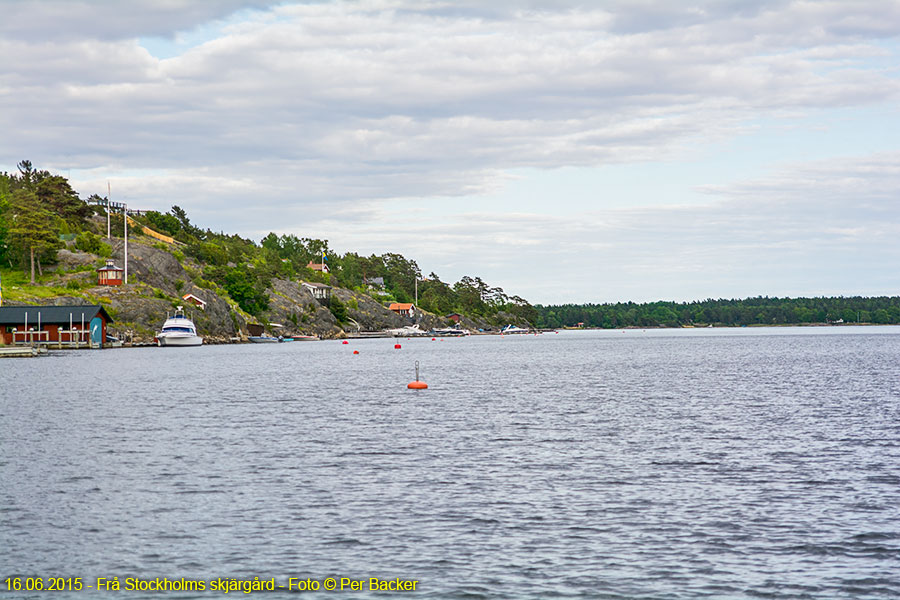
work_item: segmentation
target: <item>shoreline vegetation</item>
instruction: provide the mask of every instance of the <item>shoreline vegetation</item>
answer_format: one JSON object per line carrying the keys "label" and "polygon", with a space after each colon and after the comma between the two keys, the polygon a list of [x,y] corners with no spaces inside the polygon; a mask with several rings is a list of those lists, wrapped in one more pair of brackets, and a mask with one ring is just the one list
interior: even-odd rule
{"label": "shoreline vegetation", "polygon": [[860,296],[848,297],[782,298],[763,296],[745,299],[712,299],[680,303],[672,302],[542,305],[534,305],[539,315],[537,322],[541,328],[583,328],[614,329],[718,327],[846,325],[889,325],[900,324],[900,296],[864,297]]}
{"label": "shoreline vegetation", "polygon": [[[330,338],[416,325],[425,330],[447,328],[456,324],[473,331],[495,329],[509,324],[533,328],[538,314],[528,301],[469,275],[452,284],[443,281],[433,272],[425,276],[415,261],[395,252],[366,256],[353,252],[337,253],[325,239],[270,233],[260,241],[198,227],[177,204],[165,213],[126,207],[96,195],[81,199],[65,177],[35,168],[29,160],[18,163],[18,173],[0,172],[0,265],[3,305],[102,304],[113,319],[113,330],[136,343],[149,343],[167,316],[190,295],[203,301],[203,308],[192,311],[199,333],[212,344],[246,340],[249,324],[261,325],[269,335],[312,335]],[[98,270],[110,259],[118,269],[125,267],[125,221],[128,225],[127,285],[98,285]]]}

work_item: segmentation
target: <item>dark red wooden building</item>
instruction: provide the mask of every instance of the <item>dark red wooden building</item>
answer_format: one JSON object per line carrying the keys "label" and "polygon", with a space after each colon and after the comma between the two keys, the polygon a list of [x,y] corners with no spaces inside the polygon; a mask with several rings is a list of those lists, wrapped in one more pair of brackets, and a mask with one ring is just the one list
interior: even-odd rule
{"label": "dark red wooden building", "polygon": [[54,344],[101,348],[105,343],[107,332],[107,324],[114,321],[101,305],[55,306],[28,305],[30,306],[8,306],[0,307],[0,340],[4,344]]}
{"label": "dark red wooden building", "polygon": [[114,265],[113,260],[107,260],[104,267],[97,269],[98,275],[98,285],[115,286],[119,286],[123,284],[123,269]]}

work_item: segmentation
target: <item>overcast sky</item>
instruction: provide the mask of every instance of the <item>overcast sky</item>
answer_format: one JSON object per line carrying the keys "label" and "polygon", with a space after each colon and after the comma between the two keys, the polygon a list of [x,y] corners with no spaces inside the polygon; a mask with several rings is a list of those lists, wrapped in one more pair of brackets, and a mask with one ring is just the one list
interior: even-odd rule
{"label": "overcast sky", "polygon": [[0,0],[0,170],[12,171],[21,159],[69,177],[83,198],[111,187],[113,199],[144,210],[183,206],[195,224],[259,240],[270,231],[327,239],[336,252],[400,252],[448,282],[474,275],[537,303],[686,300],[714,297],[900,294],[900,1],[663,0],[482,2],[476,1],[381,0],[352,2]]}

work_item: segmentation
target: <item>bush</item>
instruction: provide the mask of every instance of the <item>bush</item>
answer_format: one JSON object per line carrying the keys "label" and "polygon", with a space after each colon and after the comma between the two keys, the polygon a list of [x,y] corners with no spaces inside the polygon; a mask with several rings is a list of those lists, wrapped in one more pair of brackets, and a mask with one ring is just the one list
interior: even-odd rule
{"label": "bush", "polygon": [[90,253],[99,254],[101,247],[103,243],[98,235],[86,231],[78,234],[75,239],[75,247],[79,250]]}
{"label": "bush", "polygon": [[340,299],[333,295],[330,302],[329,309],[334,317],[338,322],[343,322],[347,319],[346,307],[343,302],[340,301]]}
{"label": "bush", "polygon": [[87,231],[78,234],[75,238],[75,247],[79,250],[97,255],[103,258],[109,258],[112,254],[112,248],[107,244],[97,235]]}

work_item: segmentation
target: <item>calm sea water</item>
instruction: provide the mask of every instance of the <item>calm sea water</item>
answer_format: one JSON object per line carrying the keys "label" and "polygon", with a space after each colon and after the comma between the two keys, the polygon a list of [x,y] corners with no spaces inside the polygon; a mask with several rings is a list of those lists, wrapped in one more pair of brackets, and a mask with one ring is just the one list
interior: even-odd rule
{"label": "calm sea water", "polygon": [[[399,342],[389,340],[68,352],[0,364],[0,577],[81,577],[90,586],[100,577],[205,580],[221,578],[325,581],[328,577],[366,580],[363,591],[312,591],[312,597],[355,598],[407,597],[452,599],[637,598],[900,598],[900,328],[842,328],[610,331]],[[2,598],[209,598],[222,592],[7,592],[0,580]],[[418,580],[416,592],[378,594],[366,590],[369,578]],[[407,391],[417,359],[429,391]]]}

